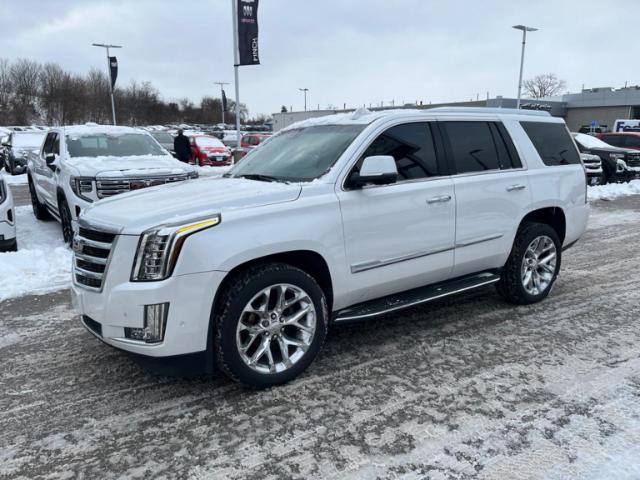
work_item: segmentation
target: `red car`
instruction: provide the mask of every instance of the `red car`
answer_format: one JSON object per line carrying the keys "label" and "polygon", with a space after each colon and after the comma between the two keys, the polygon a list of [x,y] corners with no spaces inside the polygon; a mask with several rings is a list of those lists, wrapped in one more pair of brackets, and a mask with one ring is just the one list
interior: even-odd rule
{"label": "red car", "polygon": [[253,133],[244,134],[241,139],[241,151],[240,158],[244,157],[247,154],[253,149],[270,137],[271,137],[271,134]]}
{"label": "red car", "polygon": [[193,135],[191,138],[191,151],[192,161],[200,166],[224,166],[231,165],[232,159],[231,150],[223,144],[220,140],[215,137],[206,135]]}
{"label": "red car", "polygon": [[640,132],[623,132],[618,133],[602,133],[597,135],[597,137],[606,143],[613,146],[623,148],[636,150],[640,150]]}

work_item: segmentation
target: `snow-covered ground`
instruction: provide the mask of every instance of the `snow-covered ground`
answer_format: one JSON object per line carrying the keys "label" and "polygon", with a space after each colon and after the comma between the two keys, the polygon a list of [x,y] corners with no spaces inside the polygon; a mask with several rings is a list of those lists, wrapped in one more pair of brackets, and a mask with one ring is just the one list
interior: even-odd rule
{"label": "snow-covered ground", "polygon": [[632,195],[640,195],[640,180],[633,180],[628,183],[621,183],[619,184],[615,183],[597,186],[592,186],[588,188],[588,198],[590,202],[598,200],[612,200],[620,197]]}
{"label": "snow-covered ground", "polygon": [[56,221],[40,222],[36,220],[30,206],[16,207],[16,219],[17,233],[19,252],[0,253],[0,301],[28,294],[36,294],[48,292],[68,287],[71,280],[71,250],[64,245],[60,226]]}
{"label": "snow-covered ground", "polygon": [[221,176],[231,169],[231,166],[222,166],[218,167],[210,166],[196,166],[197,170],[200,176],[205,177],[212,177]]}
{"label": "snow-covered ground", "polygon": [[6,184],[11,185],[25,185],[28,183],[26,174],[27,173],[13,176],[8,174],[4,169],[0,171],[0,177],[4,178]]}

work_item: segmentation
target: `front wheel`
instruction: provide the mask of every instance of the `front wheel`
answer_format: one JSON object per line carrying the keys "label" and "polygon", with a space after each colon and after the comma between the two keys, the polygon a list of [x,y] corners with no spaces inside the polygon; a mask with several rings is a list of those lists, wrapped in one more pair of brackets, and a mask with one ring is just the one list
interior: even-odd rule
{"label": "front wheel", "polygon": [[227,376],[243,384],[258,388],[264,388],[285,383],[297,377],[310,365],[317,355],[325,339],[329,317],[325,295],[316,280],[303,271],[290,265],[274,263],[253,267],[235,276],[223,294],[214,318],[216,331],[214,346],[218,365]]}
{"label": "front wheel", "polygon": [[59,200],[59,212],[63,237],[65,243],[70,246],[72,245],[73,237],[73,231],[71,214],[66,200],[63,198]]}
{"label": "front wheel", "polygon": [[510,303],[525,305],[541,301],[548,295],[557,277],[561,263],[561,243],[555,230],[547,224],[535,223],[531,222],[523,225],[519,230],[513,245],[512,250],[502,272],[500,281],[496,285],[498,292]]}

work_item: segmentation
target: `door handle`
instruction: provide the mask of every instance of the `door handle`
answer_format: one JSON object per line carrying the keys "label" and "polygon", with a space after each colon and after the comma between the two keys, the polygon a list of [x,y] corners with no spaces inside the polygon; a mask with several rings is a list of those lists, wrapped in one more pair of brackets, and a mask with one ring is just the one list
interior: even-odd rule
{"label": "door handle", "polygon": [[438,196],[427,199],[427,204],[443,203],[447,202],[451,200],[451,196],[449,195],[441,195],[443,196]]}
{"label": "door handle", "polygon": [[506,188],[507,191],[509,192],[514,191],[523,190],[527,187],[525,185],[519,184],[515,184],[517,185],[512,185]]}

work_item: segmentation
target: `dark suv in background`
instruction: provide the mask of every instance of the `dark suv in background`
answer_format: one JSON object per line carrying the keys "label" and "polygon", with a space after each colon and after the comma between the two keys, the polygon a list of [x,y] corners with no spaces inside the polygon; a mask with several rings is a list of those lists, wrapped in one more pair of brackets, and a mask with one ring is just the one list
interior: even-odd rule
{"label": "dark suv in background", "polygon": [[616,147],[636,150],[640,150],[640,132],[619,132],[617,133],[602,133],[597,136],[598,138],[611,145]]}

